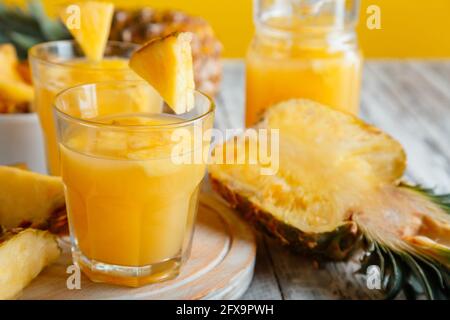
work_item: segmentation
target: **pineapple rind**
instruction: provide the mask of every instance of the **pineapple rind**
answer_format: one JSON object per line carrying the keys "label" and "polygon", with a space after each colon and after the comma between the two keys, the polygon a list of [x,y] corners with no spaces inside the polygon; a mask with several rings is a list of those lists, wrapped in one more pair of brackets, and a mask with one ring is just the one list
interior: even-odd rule
{"label": "pineapple rind", "polygon": [[57,243],[56,238],[47,231],[43,231],[31,229],[15,230],[6,233],[0,236],[0,300],[7,299],[12,299],[18,296],[23,289],[46,267],[53,262],[59,257],[60,253]]}
{"label": "pineapple rind", "polygon": [[347,259],[358,246],[358,244],[362,238],[357,226],[351,221],[344,222],[334,230],[330,232],[316,233],[304,232],[285,222],[279,220],[272,214],[260,208],[244,196],[240,195],[239,191],[234,190],[229,186],[209,175],[210,181],[213,189],[217,192],[227,201],[229,205],[243,216],[245,220],[252,224],[258,230],[264,232],[282,244],[299,253],[314,255],[326,259],[334,260],[338,261]]}

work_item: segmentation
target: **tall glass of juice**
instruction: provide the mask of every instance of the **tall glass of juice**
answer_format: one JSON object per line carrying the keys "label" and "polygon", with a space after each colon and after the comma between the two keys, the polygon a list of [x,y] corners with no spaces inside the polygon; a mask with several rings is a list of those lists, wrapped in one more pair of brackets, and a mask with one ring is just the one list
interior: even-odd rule
{"label": "tall glass of juice", "polygon": [[57,147],[56,135],[52,109],[52,105],[56,94],[65,89],[72,86],[89,82],[116,80],[132,80],[137,78],[133,71],[128,68],[128,60],[130,56],[138,47],[134,44],[118,42],[108,42],[103,60],[96,62],[87,60],[79,46],[73,41],[56,41],[39,44],[31,48],[29,54],[32,70],[32,75],[35,92],[35,108],[39,116],[46,147],[47,167],[50,174],[59,176],[59,157]]}
{"label": "tall glass of juice", "polygon": [[132,286],[138,286],[175,277],[189,254],[200,187],[206,168],[206,163],[210,149],[210,130],[213,125],[214,106],[211,100],[203,94],[195,92],[195,108],[183,115],[174,115],[161,103],[155,103],[151,87],[144,81],[115,81],[81,85],[68,89],[57,96],[55,106],[61,157],[61,175],[66,188],[66,198],[74,261],[93,281]]}

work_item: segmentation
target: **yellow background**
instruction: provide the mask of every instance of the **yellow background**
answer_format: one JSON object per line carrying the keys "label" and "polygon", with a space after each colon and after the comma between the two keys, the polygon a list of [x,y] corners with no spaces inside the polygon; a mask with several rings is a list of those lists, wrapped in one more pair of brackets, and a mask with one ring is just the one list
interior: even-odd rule
{"label": "yellow background", "polygon": [[[450,57],[450,0],[362,0],[360,24],[358,30],[360,40],[365,56],[370,57],[398,57],[402,58],[409,57]],[[156,7],[169,7],[181,9],[192,14],[203,16],[211,23],[225,46],[225,56],[230,57],[243,57],[253,32],[252,15],[252,0],[114,0],[117,5],[128,7],[132,6],[149,5]],[[370,4],[378,5],[381,10],[381,30],[369,30],[366,26],[367,15],[366,10]],[[60,3],[69,1],[65,0],[45,0],[50,10]],[[3,0],[14,3],[23,2],[23,0]]]}

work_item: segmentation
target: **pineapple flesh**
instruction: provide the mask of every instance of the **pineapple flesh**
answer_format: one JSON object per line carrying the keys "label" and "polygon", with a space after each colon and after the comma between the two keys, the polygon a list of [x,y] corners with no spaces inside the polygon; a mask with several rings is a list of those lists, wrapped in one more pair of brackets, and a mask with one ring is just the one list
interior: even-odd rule
{"label": "pineapple flesh", "polygon": [[[258,128],[280,128],[280,165],[277,175],[260,175],[260,166],[247,161],[242,165],[227,164],[210,166],[210,172],[213,178],[227,182],[227,186],[249,194],[255,205],[269,211],[282,221],[287,221],[296,228],[308,232],[328,232],[335,229],[352,214],[349,207],[359,201],[365,201],[364,197],[378,184],[391,183],[400,178],[405,167],[405,155],[400,145],[391,138],[378,130],[344,114],[337,113],[329,114],[327,108],[308,102],[294,101],[278,105],[270,110]],[[230,148],[226,148],[226,152],[232,152],[245,157],[245,153],[231,148],[243,148],[243,144],[229,144]]]}
{"label": "pineapple flesh", "polygon": [[[450,198],[443,196],[435,196],[401,184],[400,180],[406,167],[406,156],[400,144],[386,134],[354,117],[306,100],[292,100],[269,108],[256,128],[269,129],[279,129],[279,171],[273,176],[260,175],[261,166],[247,158],[251,156],[244,152],[238,153],[236,148],[247,148],[247,144],[237,144],[230,141],[214,149],[217,154],[232,152],[244,158],[241,164],[213,164],[208,167],[213,187],[219,193],[248,220],[270,235],[296,250],[320,255],[335,259],[344,259],[362,245],[374,247],[372,257],[386,256],[381,262],[389,263],[387,270],[393,273],[386,287],[392,297],[406,286],[399,270],[413,270],[428,297],[433,298],[440,297],[443,292],[448,294],[448,282],[450,263]],[[429,284],[435,277],[447,280],[434,287]],[[433,270],[423,277],[426,268]]]}
{"label": "pineapple flesh", "polygon": [[1,79],[8,79],[12,81],[22,81],[20,74],[17,69],[19,63],[16,51],[12,44],[2,44],[0,47],[0,59],[2,62],[0,65],[0,75]]}
{"label": "pineapple flesh", "polygon": [[195,86],[191,45],[192,33],[179,33],[156,39],[149,42],[132,55],[130,62],[130,67],[140,76],[156,89],[171,109],[177,114],[181,114],[190,111],[194,106],[194,94]]}
{"label": "pineapple flesh", "polygon": [[12,44],[1,44],[0,49],[0,113],[12,113],[30,109],[29,106],[34,97],[34,92],[32,87],[22,76],[20,72],[20,66],[16,51]]}
{"label": "pineapple flesh", "polygon": [[[109,35],[111,25],[114,12],[114,7],[113,3],[93,1],[86,1],[70,4],[61,14],[61,19],[67,28],[78,43],[89,60],[96,61],[101,61],[103,57]],[[71,10],[74,8],[79,8],[79,10]]]}
{"label": "pineapple flesh", "polygon": [[[0,166],[0,225],[8,229],[19,227],[30,227],[42,229],[51,229],[53,232],[58,233],[66,228],[66,218],[64,193],[64,189],[62,181],[60,177],[51,177],[13,167]],[[59,224],[63,221],[63,225]]]}
{"label": "pineapple flesh", "polygon": [[8,299],[12,299],[18,296],[23,289],[47,266],[53,262],[59,257],[60,253],[57,243],[56,238],[48,232],[34,229],[14,229],[2,234],[0,229],[0,300]]}

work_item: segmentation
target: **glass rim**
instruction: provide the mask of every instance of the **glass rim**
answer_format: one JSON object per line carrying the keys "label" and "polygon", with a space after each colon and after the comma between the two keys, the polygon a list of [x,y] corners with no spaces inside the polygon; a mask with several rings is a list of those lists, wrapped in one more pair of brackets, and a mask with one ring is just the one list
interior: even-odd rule
{"label": "glass rim", "polygon": [[134,84],[144,84],[150,87],[152,86],[143,80],[115,80],[111,81],[104,81],[80,84],[63,90],[57,94],[52,104],[52,108],[56,113],[57,117],[89,127],[100,128],[107,128],[117,130],[133,130],[138,131],[171,129],[176,128],[185,127],[193,124],[206,118],[215,112],[216,106],[214,100],[204,93],[198,90],[194,90],[194,93],[206,99],[209,105],[208,110],[195,117],[188,119],[183,119],[177,118],[177,122],[155,125],[122,125],[124,124],[117,125],[107,124],[92,120],[79,118],[71,115],[59,109],[57,105],[59,100],[65,95],[72,91],[85,87],[94,85],[96,86],[100,85],[123,84],[127,84],[130,86]]}
{"label": "glass rim", "polygon": [[[58,66],[64,68],[74,69],[78,69],[83,68],[96,71],[111,71],[120,72],[127,71],[130,69],[128,67],[120,68],[107,68],[99,66],[88,66],[72,65],[64,61],[60,62],[56,61],[50,61],[40,56],[37,52],[38,49],[51,47],[53,45],[61,44],[72,45],[74,48],[78,43],[74,40],[57,40],[55,41],[50,41],[37,44],[33,46],[28,50],[28,54],[30,61],[33,60],[39,61],[41,63],[52,66]],[[116,41],[108,41],[106,47],[111,45],[119,47],[128,47],[137,50],[141,46],[132,42]]]}

